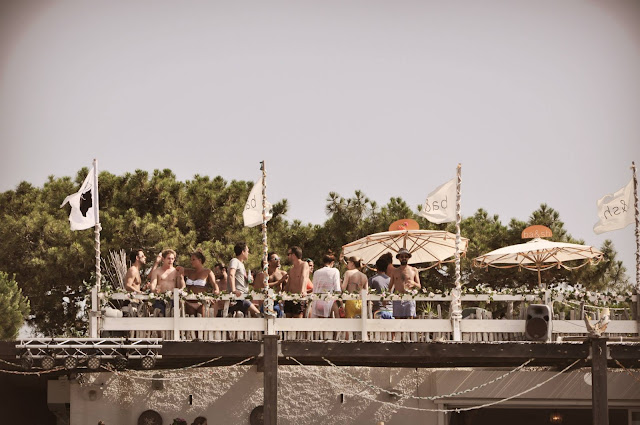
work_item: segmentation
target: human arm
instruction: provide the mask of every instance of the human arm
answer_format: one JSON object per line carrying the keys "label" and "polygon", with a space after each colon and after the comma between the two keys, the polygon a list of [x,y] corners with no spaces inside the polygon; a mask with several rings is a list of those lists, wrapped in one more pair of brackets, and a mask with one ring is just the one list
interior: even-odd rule
{"label": "human arm", "polygon": [[336,269],[332,269],[336,271],[335,272],[333,275],[334,285],[334,291],[337,292],[341,292],[341,284],[339,271]]}
{"label": "human arm", "polygon": [[176,280],[176,287],[179,289],[184,289],[186,286],[183,274],[176,271],[177,275]]}
{"label": "human arm", "polygon": [[303,295],[307,295],[307,289],[306,291],[307,282],[309,281],[309,277],[310,269],[309,265],[307,262],[303,262],[302,265],[302,274],[301,272],[302,283],[301,294]]}
{"label": "human arm", "polygon": [[228,285],[229,291],[237,296],[241,296],[243,294],[238,290],[236,290],[235,283],[235,277],[237,269],[234,267],[232,267],[233,263],[233,261],[230,265],[228,272]]}
{"label": "human arm", "polygon": [[341,291],[346,291],[346,289],[348,286],[350,278],[350,274],[347,270],[347,272],[345,272],[344,278],[341,287]]}
{"label": "human arm", "polygon": [[127,271],[126,275],[125,276],[125,281],[124,285],[125,289],[129,292],[138,292],[140,288],[136,288],[136,283],[135,278],[134,267],[130,267]]}
{"label": "human arm", "polygon": [[215,294],[219,294],[220,290],[215,278],[213,271],[209,270],[208,276],[208,280],[213,289],[213,293]]}
{"label": "human arm", "polygon": [[150,276],[150,281],[149,288],[150,292],[157,293],[157,280],[158,282],[157,273],[157,269],[153,269]]}
{"label": "human arm", "polygon": [[413,282],[413,288],[417,289],[421,289],[421,285],[419,276],[419,272],[416,267],[415,269],[414,267],[414,273],[415,271]]}

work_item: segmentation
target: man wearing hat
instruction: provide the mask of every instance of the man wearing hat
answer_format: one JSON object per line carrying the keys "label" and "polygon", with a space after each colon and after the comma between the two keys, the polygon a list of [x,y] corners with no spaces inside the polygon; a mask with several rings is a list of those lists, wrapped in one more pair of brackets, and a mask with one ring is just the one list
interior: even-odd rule
{"label": "man wearing hat", "polygon": [[[389,290],[400,294],[408,293],[413,290],[419,290],[421,287],[418,270],[414,267],[408,265],[408,261],[411,257],[411,253],[405,248],[401,248],[395,257],[400,261],[400,266],[394,270],[391,279]],[[393,301],[393,316],[398,319],[405,318],[414,318],[416,315],[416,302],[412,300]]]}

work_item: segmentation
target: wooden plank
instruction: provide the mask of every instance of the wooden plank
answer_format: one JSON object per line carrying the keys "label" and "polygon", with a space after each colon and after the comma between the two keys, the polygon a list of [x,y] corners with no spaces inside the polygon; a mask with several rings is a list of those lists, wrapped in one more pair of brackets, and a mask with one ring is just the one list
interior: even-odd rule
{"label": "wooden plank", "polygon": [[309,360],[314,362],[323,358],[334,359],[342,364],[359,364],[377,362],[382,366],[397,363],[420,365],[436,364],[481,365],[486,363],[515,362],[534,358],[538,361],[554,360],[554,364],[587,357],[589,348],[584,343],[530,343],[526,342],[484,343],[431,342],[427,343],[381,343],[361,342],[341,343],[299,342],[283,341],[280,346],[284,357],[290,356],[302,361]]}
{"label": "wooden plank", "polygon": [[[582,320],[567,320],[563,321],[552,321],[552,333],[580,333],[587,334],[585,322]],[[636,322],[632,320],[622,320],[618,321],[610,321],[605,333],[638,334],[638,326]]]}
{"label": "wooden plank", "polygon": [[168,341],[164,341],[161,353],[164,360],[179,359],[191,359],[196,358],[201,359],[208,359],[217,357],[246,358],[259,355],[261,350],[261,342],[255,341],[234,341],[212,342]]}
{"label": "wooden plank", "polygon": [[525,320],[487,320],[465,319],[461,321],[461,329],[463,333],[478,332],[524,332],[525,328]]}

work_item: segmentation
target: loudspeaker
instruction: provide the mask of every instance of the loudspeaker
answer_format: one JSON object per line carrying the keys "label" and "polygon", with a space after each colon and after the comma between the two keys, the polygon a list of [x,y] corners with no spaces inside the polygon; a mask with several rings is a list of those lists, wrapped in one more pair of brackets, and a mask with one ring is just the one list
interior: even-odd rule
{"label": "loudspeaker", "polygon": [[532,304],[528,306],[525,325],[525,339],[532,341],[543,341],[550,342],[552,338],[551,316],[552,317],[550,306],[543,304]]}

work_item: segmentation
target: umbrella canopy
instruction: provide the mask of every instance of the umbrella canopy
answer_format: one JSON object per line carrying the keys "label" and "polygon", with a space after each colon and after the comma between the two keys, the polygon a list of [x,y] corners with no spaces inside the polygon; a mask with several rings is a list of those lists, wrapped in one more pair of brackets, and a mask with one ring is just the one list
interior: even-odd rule
{"label": "umbrella canopy", "polygon": [[[356,256],[362,258],[365,264],[374,264],[379,257],[389,251],[393,253],[393,264],[400,264],[394,255],[402,248],[406,248],[412,255],[408,264],[433,263],[441,263],[455,255],[455,243],[456,235],[445,231],[421,230],[397,230],[373,234],[347,244],[342,247],[341,259]],[[459,249],[462,255],[466,252],[469,240],[465,238],[461,238]]]}
{"label": "umbrella canopy", "polygon": [[[477,267],[487,267],[506,268],[517,267],[537,271],[539,284],[541,284],[540,271],[562,267],[566,269],[573,269],[581,267],[587,264],[596,264],[602,259],[604,254],[591,246],[560,242],[554,242],[538,238],[536,238],[526,243],[504,247],[478,257],[473,260],[473,265]],[[572,262],[572,266],[566,265],[565,262]]]}

